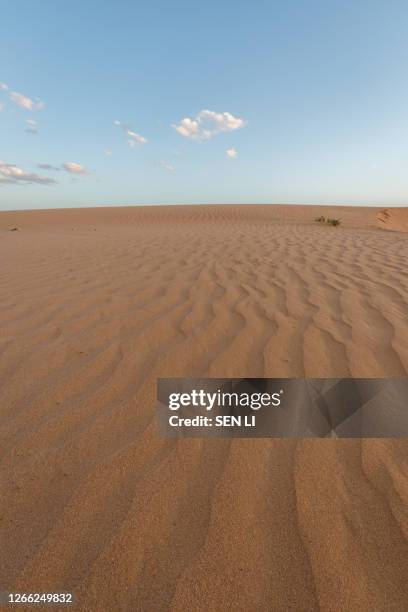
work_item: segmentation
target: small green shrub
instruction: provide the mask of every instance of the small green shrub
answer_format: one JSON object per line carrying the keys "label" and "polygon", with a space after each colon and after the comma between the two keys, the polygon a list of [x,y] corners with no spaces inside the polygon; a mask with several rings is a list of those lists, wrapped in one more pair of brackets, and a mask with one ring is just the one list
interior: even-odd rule
{"label": "small green shrub", "polygon": [[341,223],[341,219],[329,218],[328,220],[327,218],[327,223],[332,226],[339,226]]}

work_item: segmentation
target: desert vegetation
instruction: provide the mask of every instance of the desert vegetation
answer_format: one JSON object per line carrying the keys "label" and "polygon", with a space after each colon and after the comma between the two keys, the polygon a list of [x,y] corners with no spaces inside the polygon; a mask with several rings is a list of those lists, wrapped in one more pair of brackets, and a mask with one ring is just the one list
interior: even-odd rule
{"label": "desert vegetation", "polygon": [[338,226],[341,224],[341,219],[334,218],[330,218],[326,219],[324,216],[320,216],[315,219],[315,222],[322,224],[326,223],[327,224],[333,226],[333,227]]}

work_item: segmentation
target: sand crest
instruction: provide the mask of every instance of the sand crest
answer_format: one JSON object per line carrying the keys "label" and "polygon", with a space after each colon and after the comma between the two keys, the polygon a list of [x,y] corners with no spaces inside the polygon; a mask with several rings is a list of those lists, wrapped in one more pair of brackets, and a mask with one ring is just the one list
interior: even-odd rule
{"label": "sand crest", "polygon": [[386,208],[377,213],[377,223],[379,228],[393,231],[408,232],[408,209],[404,208],[396,208],[388,209]]}

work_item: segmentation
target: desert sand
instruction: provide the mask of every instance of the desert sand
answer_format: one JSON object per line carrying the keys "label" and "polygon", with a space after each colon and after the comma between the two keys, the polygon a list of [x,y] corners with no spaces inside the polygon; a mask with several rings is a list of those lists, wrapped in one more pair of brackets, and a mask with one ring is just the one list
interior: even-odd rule
{"label": "desert sand", "polygon": [[407,209],[389,209],[385,208],[380,210],[376,215],[377,221],[377,225],[383,229],[389,230],[393,231],[408,232],[408,218]]}
{"label": "desert sand", "polygon": [[[0,583],[2,591],[74,592],[79,610],[99,611],[332,612],[405,612],[408,608],[408,440],[373,440],[165,439],[158,436],[155,414],[156,377],[406,377],[408,370],[408,259],[407,210],[389,208],[386,222],[378,218],[382,211],[371,207],[246,206],[170,206],[14,212],[0,213],[0,420]],[[319,214],[343,218],[340,228],[324,226],[313,221]]]}

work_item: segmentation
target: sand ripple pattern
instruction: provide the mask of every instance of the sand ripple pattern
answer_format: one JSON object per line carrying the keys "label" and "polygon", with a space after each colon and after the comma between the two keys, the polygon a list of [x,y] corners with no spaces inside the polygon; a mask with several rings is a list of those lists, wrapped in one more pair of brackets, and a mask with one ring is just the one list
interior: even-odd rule
{"label": "sand ripple pattern", "polygon": [[[155,386],[157,376],[406,377],[408,370],[408,241],[405,234],[375,230],[375,215],[370,209],[346,210],[344,226],[338,229],[318,226],[311,221],[317,214],[301,207],[197,206],[16,213],[0,214],[0,542],[0,583],[5,591],[74,591],[80,611],[114,611],[321,612],[405,612],[408,608],[408,443],[403,440],[167,440],[158,438],[154,416]],[[15,232],[5,231],[13,224],[20,228]]]}

